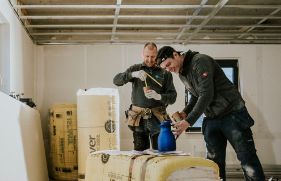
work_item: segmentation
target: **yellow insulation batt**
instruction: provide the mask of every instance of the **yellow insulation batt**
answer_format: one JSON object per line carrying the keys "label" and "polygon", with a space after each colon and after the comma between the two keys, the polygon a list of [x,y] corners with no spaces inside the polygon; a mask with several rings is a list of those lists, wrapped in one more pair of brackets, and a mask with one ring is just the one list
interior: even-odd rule
{"label": "yellow insulation batt", "polygon": [[87,156],[91,153],[101,150],[116,149],[120,149],[119,130],[119,94],[117,89],[105,88],[92,88],[87,90],[79,90],[77,93],[77,106],[78,122],[77,120],[78,128],[78,177],[79,181],[83,181],[85,178],[85,167]]}
{"label": "yellow insulation batt", "polygon": [[51,107],[49,112],[50,124],[49,130],[50,132],[50,157],[51,163],[50,174],[52,178],[60,180],[77,180],[78,176],[78,172],[77,149],[77,111],[76,104],[56,104]]}
{"label": "yellow insulation batt", "polygon": [[86,165],[86,181],[158,181],[219,181],[219,168],[213,161],[199,157],[195,157],[184,155],[152,155],[136,154],[127,152],[117,151],[105,151],[104,153],[100,152],[89,155]]}

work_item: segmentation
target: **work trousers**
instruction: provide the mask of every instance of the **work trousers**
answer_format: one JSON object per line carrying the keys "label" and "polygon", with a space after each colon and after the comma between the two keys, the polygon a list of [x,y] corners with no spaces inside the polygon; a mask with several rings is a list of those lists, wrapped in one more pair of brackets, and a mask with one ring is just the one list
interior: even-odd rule
{"label": "work trousers", "polygon": [[139,126],[129,126],[129,128],[133,131],[134,145],[134,150],[141,151],[145,150],[150,148],[150,141],[151,143],[152,149],[157,150],[158,148],[158,137],[160,130],[160,122],[153,114],[152,117],[148,119],[141,119]]}
{"label": "work trousers", "polygon": [[254,123],[254,121],[249,114],[245,107],[237,111],[233,112],[221,118],[215,118],[213,119],[205,118],[202,126],[202,130],[206,144],[207,150],[207,158],[214,161],[218,164],[220,173],[220,177],[224,180],[226,180],[225,166],[226,152],[227,140],[231,144],[235,151],[238,159],[239,160],[244,174],[245,180],[250,181],[264,181],[265,179],[264,172],[258,157],[256,151],[251,129],[250,128]]}

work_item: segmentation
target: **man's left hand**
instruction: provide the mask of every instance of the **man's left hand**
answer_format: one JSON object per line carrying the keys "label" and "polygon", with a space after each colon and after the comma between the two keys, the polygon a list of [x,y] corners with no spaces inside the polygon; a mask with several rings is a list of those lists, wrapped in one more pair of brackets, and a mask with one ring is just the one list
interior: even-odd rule
{"label": "man's left hand", "polygon": [[152,90],[148,90],[145,92],[145,96],[149,99],[161,100],[161,95],[156,92],[157,91]]}

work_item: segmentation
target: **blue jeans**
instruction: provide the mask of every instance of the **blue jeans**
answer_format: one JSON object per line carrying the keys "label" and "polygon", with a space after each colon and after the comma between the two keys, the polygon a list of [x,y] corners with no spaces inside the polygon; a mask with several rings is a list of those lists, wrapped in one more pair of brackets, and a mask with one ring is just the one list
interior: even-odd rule
{"label": "blue jeans", "polygon": [[225,164],[226,152],[227,140],[231,144],[235,151],[244,173],[245,180],[250,181],[264,181],[265,179],[264,173],[260,162],[257,155],[251,129],[250,128],[254,123],[254,121],[249,114],[245,107],[240,110],[229,114],[221,118],[209,119],[207,118],[203,120],[202,130],[206,144],[207,150],[207,158],[217,163],[219,167],[220,171],[220,177],[224,180],[226,180],[225,169]]}

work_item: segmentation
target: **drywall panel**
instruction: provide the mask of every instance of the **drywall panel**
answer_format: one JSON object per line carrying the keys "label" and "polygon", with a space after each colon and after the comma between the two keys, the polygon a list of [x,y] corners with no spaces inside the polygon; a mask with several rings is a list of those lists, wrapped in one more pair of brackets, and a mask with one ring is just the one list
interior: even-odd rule
{"label": "drywall panel", "polygon": [[4,22],[4,17],[0,15],[0,20],[2,20],[2,25],[0,22],[0,91],[4,92],[7,94],[9,94],[10,90],[10,49],[9,44],[10,46],[10,41],[9,24]]}
{"label": "drywall panel", "polygon": [[6,66],[9,70],[9,80],[10,78],[9,90],[18,93],[24,93],[26,97],[34,97],[34,67],[33,50],[34,46],[32,41],[26,32],[21,23],[18,19],[9,3],[9,1],[5,0],[0,0],[0,13],[5,22],[5,26],[8,26],[9,28],[5,30],[5,36],[6,41],[5,46],[8,51],[5,56],[5,62],[9,61],[9,69],[7,64]]}
{"label": "drywall panel", "polygon": [[40,116],[38,111],[5,94],[0,91],[0,107],[1,113],[0,122],[2,126],[0,128],[0,141],[2,145],[1,147],[0,156],[1,163],[0,168],[0,180],[6,181],[10,180],[33,181],[48,181],[48,177],[46,160],[43,139],[41,125]]}
{"label": "drywall panel", "polygon": [[6,125],[0,127],[1,131],[0,130],[1,136],[1,144],[6,146],[1,149],[0,157],[2,162],[0,172],[0,180],[19,180],[26,181],[28,180],[27,175],[22,144],[21,143],[21,134],[20,127],[18,123],[18,114],[20,111],[20,104],[17,104],[17,101],[10,97],[7,101],[7,97],[0,91],[1,103],[0,101],[1,116],[0,120],[3,125]]}

